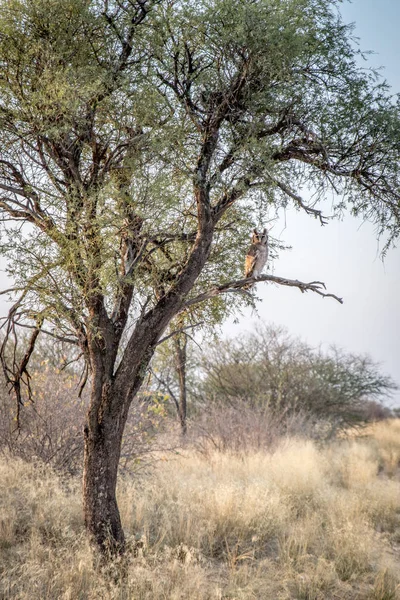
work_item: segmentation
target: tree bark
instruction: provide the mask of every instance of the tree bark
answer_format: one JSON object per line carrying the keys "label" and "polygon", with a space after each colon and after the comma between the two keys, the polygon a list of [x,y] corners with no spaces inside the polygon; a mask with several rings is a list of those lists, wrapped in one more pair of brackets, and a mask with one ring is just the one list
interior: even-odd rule
{"label": "tree bark", "polygon": [[110,410],[114,391],[112,387],[103,384],[99,386],[99,375],[93,377],[91,401],[84,430],[84,460],[83,483],[83,498],[85,526],[92,540],[103,554],[114,554],[123,553],[125,546],[125,540],[116,499],[116,491],[117,477],[123,430],[123,424],[121,419],[115,419]]}
{"label": "tree bark", "polygon": [[84,465],[83,488],[84,516],[86,528],[93,541],[103,554],[113,554],[123,553],[125,546],[125,540],[116,499],[116,487],[119,456],[120,440],[106,433],[107,427],[94,436],[90,434],[87,427],[85,428]]}

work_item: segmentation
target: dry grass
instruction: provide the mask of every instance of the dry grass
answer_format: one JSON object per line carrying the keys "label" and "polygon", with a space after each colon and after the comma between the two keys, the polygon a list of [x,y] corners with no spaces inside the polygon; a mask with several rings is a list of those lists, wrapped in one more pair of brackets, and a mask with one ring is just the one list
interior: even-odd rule
{"label": "dry grass", "polygon": [[400,422],[393,421],[376,425],[365,437],[339,441],[320,448],[310,441],[287,440],[272,454],[256,452],[239,455],[215,453],[205,458],[188,451],[175,459],[161,461],[151,475],[137,482],[127,480],[120,485],[119,499],[123,521],[130,541],[130,550],[124,564],[115,563],[105,572],[98,569],[83,532],[79,481],[60,479],[50,471],[13,459],[0,464],[0,599],[27,600],[129,599],[136,600],[251,600],[256,599],[353,600],[399,600],[400,544]]}
{"label": "dry grass", "polygon": [[372,432],[383,469],[391,478],[398,473],[398,469],[400,462],[400,419],[389,421],[383,421],[374,425]]}

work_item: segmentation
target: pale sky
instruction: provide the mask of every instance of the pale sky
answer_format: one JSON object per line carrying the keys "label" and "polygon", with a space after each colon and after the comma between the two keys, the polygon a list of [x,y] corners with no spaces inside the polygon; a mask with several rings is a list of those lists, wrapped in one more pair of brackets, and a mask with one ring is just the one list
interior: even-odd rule
{"label": "pale sky", "polygon": [[[334,344],[349,352],[367,354],[381,364],[382,371],[391,375],[400,385],[400,247],[390,250],[383,264],[380,255],[380,247],[373,226],[349,216],[341,222],[332,222],[322,228],[316,220],[294,211],[287,211],[284,219],[273,227],[272,234],[293,247],[291,251],[285,252],[272,266],[275,275],[306,281],[321,280],[325,282],[329,291],[343,298],[345,303],[341,305],[331,299],[324,299],[310,293],[301,294],[299,290],[261,283],[257,287],[257,294],[263,301],[257,306],[260,320],[286,326],[289,332],[314,346],[326,348]],[[376,53],[363,64],[375,67],[384,66],[383,75],[392,87],[393,93],[400,93],[400,39],[398,31],[400,20],[400,0],[355,0],[350,4],[344,1],[341,11],[346,23],[355,22],[361,50],[372,50]],[[228,323],[224,328],[224,333],[231,335],[251,329],[257,321],[257,316],[249,310],[238,324]],[[400,405],[400,392],[392,399],[392,404]],[[326,205],[329,211],[329,200]]]}
{"label": "pale sky", "polygon": [[[262,321],[286,326],[290,333],[301,338],[316,347],[326,348],[333,344],[353,353],[366,353],[381,364],[383,371],[389,374],[400,384],[400,247],[390,251],[383,264],[380,258],[379,247],[373,226],[350,217],[341,222],[333,222],[322,228],[316,220],[294,211],[287,211],[282,220],[274,225],[273,234],[294,248],[284,254],[271,266],[275,275],[306,281],[323,280],[330,291],[345,299],[343,306],[331,299],[324,299],[311,293],[301,294],[299,290],[262,283],[257,286],[257,295],[263,300],[258,306],[258,313]],[[375,51],[375,55],[369,57],[368,64],[375,67],[384,66],[383,74],[396,93],[400,92],[400,73],[398,67],[400,56],[400,38],[398,34],[398,25],[400,21],[400,0],[355,0],[350,4],[344,1],[341,12],[346,22],[356,22],[355,35],[359,36],[361,49]],[[223,327],[224,333],[231,335],[252,329],[258,318],[249,309],[238,324],[228,323]],[[6,314],[7,308],[5,301],[0,296],[0,314]],[[400,406],[400,392],[393,401]]]}

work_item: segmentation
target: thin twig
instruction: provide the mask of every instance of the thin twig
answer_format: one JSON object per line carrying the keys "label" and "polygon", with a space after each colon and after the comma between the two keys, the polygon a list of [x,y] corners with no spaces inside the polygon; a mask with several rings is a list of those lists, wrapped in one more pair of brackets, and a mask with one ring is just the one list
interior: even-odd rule
{"label": "thin twig", "polygon": [[268,175],[277,186],[287,195],[294,200],[299,207],[306,212],[306,214],[312,215],[319,220],[322,226],[326,225],[328,221],[329,217],[325,217],[322,213],[322,211],[314,208],[305,204],[301,196],[293,191],[284,183],[276,179],[275,177],[268,173]]}
{"label": "thin twig", "polygon": [[[54,334],[54,333],[47,330],[41,329],[41,333],[44,334],[48,335],[61,342],[63,342],[79,346],[79,340],[76,338],[71,338]],[[17,326],[22,328],[31,329],[37,329],[37,327],[33,325],[31,325],[20,323],[16,323]]]}
{"label": "thin twig", "polygon": [[199,322],[195,324],[187,326],[184,327],[173,331],[165,337],[161,338],[157,344],[157,346],[166,341],[172,337],[189,329],[192,329],[196,327],[200,326],[204,324],[204,322]]}

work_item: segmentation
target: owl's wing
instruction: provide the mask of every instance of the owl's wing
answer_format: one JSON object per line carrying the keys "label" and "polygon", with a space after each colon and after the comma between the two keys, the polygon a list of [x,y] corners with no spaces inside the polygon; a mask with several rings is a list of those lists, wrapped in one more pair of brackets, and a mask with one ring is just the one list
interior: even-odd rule
{"label": "owl's wing", "polygon": [[246,278],[252,277],[253,272],[254,268],[257,258],[257,250],[255,247],[251,246],[246,256],[244,273]]}

